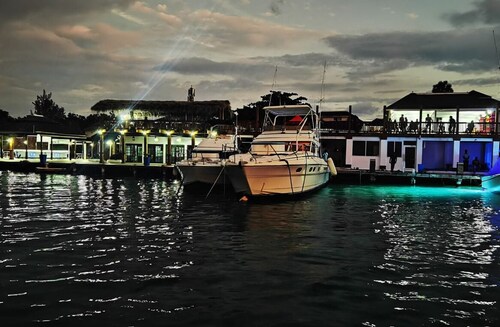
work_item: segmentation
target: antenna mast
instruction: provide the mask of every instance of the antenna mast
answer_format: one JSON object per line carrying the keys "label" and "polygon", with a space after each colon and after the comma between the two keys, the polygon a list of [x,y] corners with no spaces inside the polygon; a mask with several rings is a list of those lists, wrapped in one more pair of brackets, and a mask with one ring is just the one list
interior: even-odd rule
{"label": "antenna mast", "polygon": [[271,87],[269,102],[269,106],[271,106],[272,102],[272,97],[274,90],[274,89],[276,82],[277,70],[278,66],[276,64],[275,69],[273,80],[272,89]]}
{"label": "antenna mast", "polygon": [[324,100],[324,86],[326,71],[326,69],[327,63],[325,59],[321,85],[321,90],[318,108],[317,113],[318,121],[317,125],[318,135],[319,138],[321,131],[321,105]]}
{"label": "antenna mast", "polygon": [[321,86],[321,90],[319,103],[319,107],[321,110],[321,104],[324,100],[324,86],[326,70],[327,63],[325,60],[324,64],[324,68],[322,78]]}
{"label": "antenna mast", "polygon": [[493,31],[493,38],[496,54],[497,59],[498,63],[498,68],[500,71],[500,57],[498,51],[497,43],[496,42],[495,32],[493,29],[492,33]]}

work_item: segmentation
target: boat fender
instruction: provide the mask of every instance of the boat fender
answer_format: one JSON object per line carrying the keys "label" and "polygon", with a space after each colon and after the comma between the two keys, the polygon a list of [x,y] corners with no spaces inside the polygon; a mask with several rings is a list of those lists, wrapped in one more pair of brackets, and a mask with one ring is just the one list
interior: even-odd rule
{"label": "boat fender", "polygon": [[336,176],[337,175],[337,171],[333,161],[332,158],[328,158],[327,163],[330,170],[330,174],[333,176]]}

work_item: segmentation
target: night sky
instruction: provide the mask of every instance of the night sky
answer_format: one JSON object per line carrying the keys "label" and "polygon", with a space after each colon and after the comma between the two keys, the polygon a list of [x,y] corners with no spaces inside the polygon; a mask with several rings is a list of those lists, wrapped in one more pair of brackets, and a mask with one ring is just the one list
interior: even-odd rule
{"label": "night sky", "polygon": [[500,99],[500,70],[493,40],[493,29],[500,47],[500,0],[376,0],[273,0],[204,0],[143,1],[123,0],[1,0],[0,8],[0,107],[15,117],[29,114],[33,102],[42,91],[52,92],[54,101],[68,112],[88,115],[93,104],[103,99],[184,100],[191,85],[196,88],[196,100],[230,100],[234,109],[258,100],[271,89],[275,78],[275,89],[296,92],[308,98],[313,105],[321,98],[323,63],[327,62],[324,87],[323,110],[345,109],[351,104],[354,112],[364,120],[382,116],[382,108],[411,92],[428,92],[439,80],[449,80],[456,92],[476,90]]}

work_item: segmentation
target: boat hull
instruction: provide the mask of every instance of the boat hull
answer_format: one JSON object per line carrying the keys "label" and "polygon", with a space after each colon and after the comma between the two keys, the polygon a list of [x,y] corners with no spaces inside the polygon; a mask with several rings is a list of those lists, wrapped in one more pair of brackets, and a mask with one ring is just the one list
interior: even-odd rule
{"label": "boat hull", "polygon": [[227,166],[226,170],[234,190],[238,193],[254,196],[277,195],[295,195],[312,191],[325,185],[330,180],[330,172],[326,162],[319,158],[316,160],[311,160],[307,163],[292,163],[285,160],[274,162],[259,164],[236,164]]}
{"label": "boat hull", "polygon": [[491,192],[498,193],[500,193],[500,174],[497,174],[493,175],[484,176],[481,178],[482,184],[482,188],[483,188]]}
{"label": "boat hull", "polygon": [[183,185],[197,184],[195,183],[214,185],[212,184],[221,185],[227,181],[224,172],[224,167],[222,163],[215,164],[191,163],[185,164],[177,164],[176,166],[180,173],[182,177],[182,181]]}

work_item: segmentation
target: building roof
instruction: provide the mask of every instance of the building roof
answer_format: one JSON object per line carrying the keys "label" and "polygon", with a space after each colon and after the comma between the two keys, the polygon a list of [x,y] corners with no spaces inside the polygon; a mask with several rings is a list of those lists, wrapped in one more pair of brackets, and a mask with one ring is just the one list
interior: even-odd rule
{"label": "building roof", "polygon": [[67,121],[62,122],[58,122],[46,117],[37,115],[28,115],[28,116],[10,121],[0,123],[0,131],[4,134],[8,133],[17,134],[55,134],[79,137],[84,135],[84,133],[79,126]]}
{"label": "building roof", "polygon": [[390,109],[458,109],[470,109],[477,108],[481,109],[490,108],[495,108],[500,107],[500,102],[485,94],[473,90],[469,92],[441,93],[411,93],[390,105],[385,108]]}
{"label": "building roof", "polygon": [[220,115],[222,110],[225,113],[230,113],[231,108],[229,100],[192,101],[155,101],[133,100],[111,100],[102,100],[91,107],[91,110],[96,111],[133,110],[139,110],[146,111],[159,116],[164,115],[182,115],[188,112],[197,115]]}

